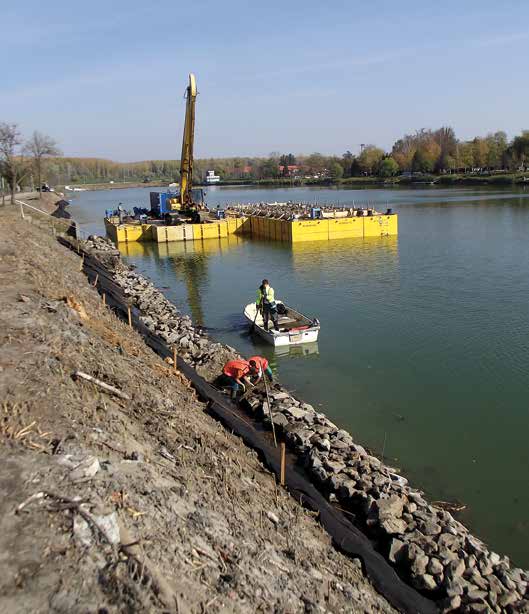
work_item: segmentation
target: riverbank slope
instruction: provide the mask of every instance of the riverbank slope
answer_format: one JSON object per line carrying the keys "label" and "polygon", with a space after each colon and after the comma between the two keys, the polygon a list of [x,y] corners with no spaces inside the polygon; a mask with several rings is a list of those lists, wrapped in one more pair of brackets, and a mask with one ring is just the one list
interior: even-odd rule
{"label": "riverbank slope", "polygon": [[[35,226],[7,206],[0,213],[0,257],[2,341],[0,391],[3,401],[0,434],[0,482],[2,486],[0,546],[0,603],[8,612],[140,612],[161,611],[198,612],[313,611],[393,612],[389,605],[375,592],[356,564],[336,551],[315,519],[279,488],[251,451],[213,420],[186,381],[146,347],[141,337],[107,309],[79,269],[79,257],[57,243],[50,229]],[[121,391],[120,397],[76,376],[76,370],[91,375]]]}

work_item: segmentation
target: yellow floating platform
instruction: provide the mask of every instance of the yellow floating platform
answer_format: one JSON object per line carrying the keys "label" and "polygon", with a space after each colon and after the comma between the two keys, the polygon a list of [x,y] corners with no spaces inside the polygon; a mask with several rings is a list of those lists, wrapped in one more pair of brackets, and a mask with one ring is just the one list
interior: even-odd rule
{"label": "yellow floating platform", "polygon": [[370,216],[362,216],[308,220],[287,221],[261,217],[250,217],[250,232],[253,237],[293,243],[308,241],[325,241],[339,239],[357,238],[398,235],[398,214],[377,214]]}
{"label": "yellow floating platform", "polygon": [[227,219],[196,224],[185,224],[171,226],[155,223],[120,223],[118,218],[105,218],[105,225],[108,236],[117,244],[122,243],[151,241],[161,243],[225,238],[233,234],[250,236],[263,239],[293,243],[308,241],[325,241],[329,240],[398,235],[398,214],[376,214],[371,216],[347,217],[290,221],[256,216],[235,218],[231,216]]}

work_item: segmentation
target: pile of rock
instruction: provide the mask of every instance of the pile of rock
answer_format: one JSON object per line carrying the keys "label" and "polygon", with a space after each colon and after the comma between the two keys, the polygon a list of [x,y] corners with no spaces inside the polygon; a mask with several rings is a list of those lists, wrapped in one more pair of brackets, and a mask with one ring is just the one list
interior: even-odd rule
{"label": "pile of rock", "polygon": [[[315,481],[331,500],[337,501],[356,515],[356,525],[362,526],[403,577],[409,579],[412,585],[436,599],[442,611],[491,612],[529,612],[528,572],[510,566],[509,559],[490,551],[447,511],[428,504],[421,492],[410,487],[406,479],[354,442],[350,434],[339,428],[311,406],[295,398],[283,389],[270,394],[272,420],[277,428],[281,429],[288,444],[304,459],[306,468]],[[251,408],[266,422],[270,423],[270,412],[265,395],[261,394],[250,401]]]}
{"label": "pile of rock", "polygon": [[[339,428],[310,405],[295,398],[277,384],[270,396],[270,408],[264,393],[255,393],[248,402],[257,416],[270,425],[270,413],[276,428],[282,432],[289,446],[303,459],[308,472],[316,484],[333,500],[354,513],[357,525],[363,527],[378,548],[411,584],[437,601],[442,611],[489,612],[529,612],[528,572],[510,566],[509,559],[490,551],[447,511],[428,504],[421,492],[410,487],[406,479],[354,442],[350,434]],[[144,324],[168,343],[177,347],[180,355],[195,368],[215,359],[219,354],[238,356],[232,348],[213,342],[200,330],[194,328],[190,318],[180,313],[171,302],[144,277],[119,261],[113,268],[113,278],[141,311]],[[97,237],[91,237],[92,247],[101,251],[108,242]]]}
{"label": "pile of rock", "polygon": [[114,253],[118,251],[115,246],[111,240],[97,235],[89,235],[87,239],[83,243],[83,247],[92,250],[113,252]]}

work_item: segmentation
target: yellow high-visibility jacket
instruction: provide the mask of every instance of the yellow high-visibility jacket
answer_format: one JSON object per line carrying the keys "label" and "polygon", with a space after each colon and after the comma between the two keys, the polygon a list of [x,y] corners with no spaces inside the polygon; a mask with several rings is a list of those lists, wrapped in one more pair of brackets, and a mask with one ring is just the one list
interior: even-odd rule
{"label": "yellow high-visibility jacket", "polygon": [[268,286],[263,294],[261,287],[258,288],[257,293],[257,304],[259,305],[263,304],[267,305],[268,303],[271,307],[275,307],[275,296],[274,289],[270,286]]}

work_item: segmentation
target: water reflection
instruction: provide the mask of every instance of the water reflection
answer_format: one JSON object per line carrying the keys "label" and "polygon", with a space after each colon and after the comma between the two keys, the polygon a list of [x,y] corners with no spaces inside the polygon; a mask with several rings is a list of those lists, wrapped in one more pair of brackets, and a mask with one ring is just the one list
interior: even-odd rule
{"label": "water reflection", "polygon": [[141,258],[152,262],[158,270],[175,273],[177,278],[185,281],[189,306],[193,320],[199,325],[203,325],[205,321],[202,300],[202,295],[209,283],[208,266],[208,255],[228,250],[238,245],[242,240],[236,236],[227,238],[211,239],[200,241],[188,241],[161,243],[151,243],[133,242],[118,245],[122,255],[133,258]]}
{"label": "water reflection", "polygon": [[310,356],[317,356],[319,352],[318,342],[312,343],[306,343],[301,345],[285,346],[275,347],[275,355],[279,357],[300,358],[304,358]]}
{"label": "water reflection", "polygon": [[333,270],[341,269],[345,263],[351,267],[369,271],[377,269],[383,264],[385,268],[389,265],[397,270],[399,262],[398,236],[391,236],[387,237],[371,237],[355,239],[346,239],[327,241],[313,241],[301,242],[292,244],[292,259],[294,268],[301,274],[309,276],[317,270],[325,270],[326,274],[332,274]]}

